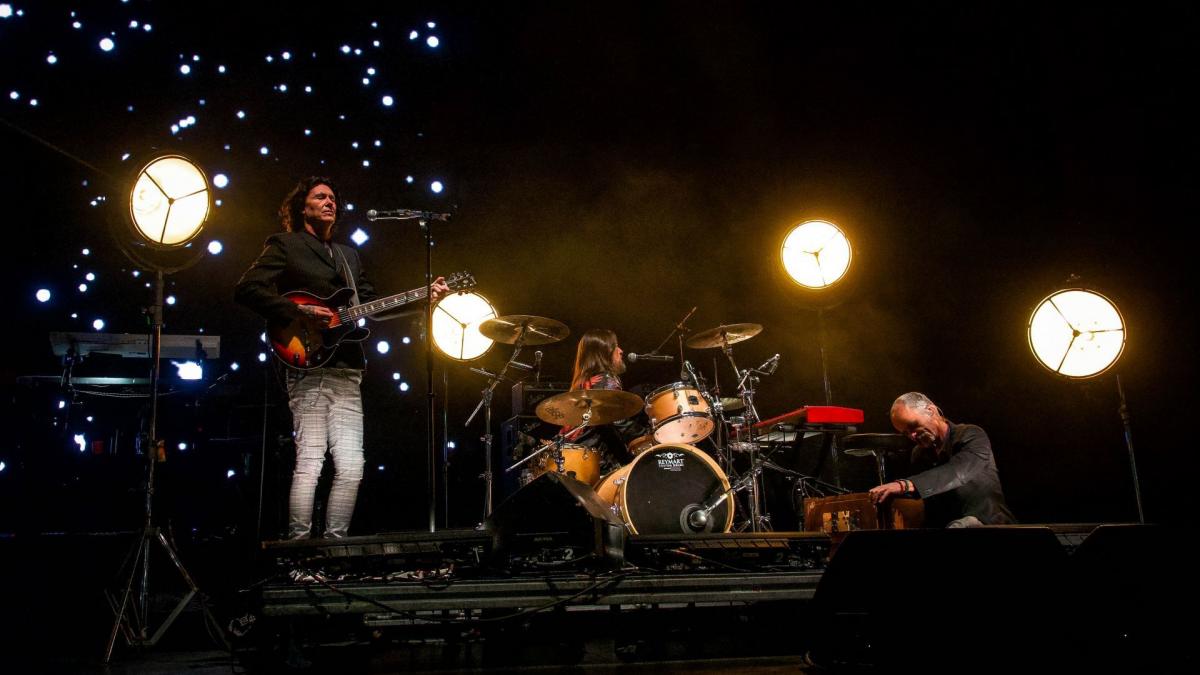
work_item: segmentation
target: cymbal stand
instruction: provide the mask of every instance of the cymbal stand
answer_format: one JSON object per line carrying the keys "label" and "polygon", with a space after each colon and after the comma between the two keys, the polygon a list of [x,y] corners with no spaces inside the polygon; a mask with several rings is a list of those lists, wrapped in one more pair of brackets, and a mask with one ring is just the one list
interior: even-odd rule
{"label": "cymbal stand", "polygon": [[481,439],[484,443],[485,455],[485,470],[480,476],[484,482],[485,488],[483,520],[485,520],[491,515],[493,508],[493,487],[494,483],[493,466],[493,439],[492,404],[494,391],[500,381],[506,380],[505,376],[516,360],[524,346],[528,326],[523,325],[510,358],[498,373],[492,374],[485,370],[472,368],[473,372],[487,374],[491,376],[488,384],[482,391],[480,400],[463,426],[468,427],[481,409],[485,409],[485,432]]}
{"label": "cymbal stand", "polygon": [[748,435],[750,470],[747,475],[749,488],[748,498],[749,506],[749,526],[752,532],[771,531],[770,515],[762,512],[762,501],[765,496],[760,477],[761,473],[761,466],[758,459],[757,445],[754,441],[753,425],[760,421],[753,400],[758,379],[753,369],[741,370],[734,359],[732,347],[722,333],[721,340],[721,348],[728,359],[738,380],[737,387],[739,396],[743,402],[745,423],[744,427]]}

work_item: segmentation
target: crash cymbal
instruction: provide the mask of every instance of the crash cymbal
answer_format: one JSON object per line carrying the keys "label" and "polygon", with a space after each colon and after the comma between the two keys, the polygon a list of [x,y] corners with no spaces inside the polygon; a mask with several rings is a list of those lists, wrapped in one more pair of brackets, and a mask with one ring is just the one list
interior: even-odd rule
{"label": "crash cymbal", "polygon": [[901,453],[910,451],[914,445],[912,441],[904,435],[900,434],[874,433],[863,433],[843,436],[841,440],[841,444],[844,454],[859,457],[869,457],[879,453]]}
{"label": "crash cymbal", "polygon": [[575,426],[582,423],[584,413],[590,408],[592,415],[588,425],[596,426],[622,420],[634,415],[642,409],[644,405],[642,398],[632,393],[619,390],[575,390],[562,393],[546,399],[539,403],[536,409],[537,416],[547,423],[565,426]]}
{"label": "crash cymbal", "polygon": [[741,323],[737,324],[723,325],[697,333],[686,341],[686,346],[699,349],[721,347],[725,344],[735,344],[749,339],[759,334],[763,329],[763,325],[751,323]]}
{"label": "crash cymbal", "polygon": [[507,315],[483,321],[479,328],[481,334],[497,342],[508,344],[516,344],[524,331],[524,345],[541,345],[561,341],[570,334],[569,328],[561,322],[548,318],[530,315]]}

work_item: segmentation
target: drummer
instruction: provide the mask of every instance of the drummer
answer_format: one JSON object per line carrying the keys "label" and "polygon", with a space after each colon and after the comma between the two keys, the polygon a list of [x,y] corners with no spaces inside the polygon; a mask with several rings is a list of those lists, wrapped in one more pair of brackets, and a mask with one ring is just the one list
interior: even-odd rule
{"label": "drummer", "polygon": [[[620,377],[625,371],[623,352],[613,331],[605,329],[591,329],[582,335],[578,343],[570,390],[592,389],[623,390]],[[629,442],[648,433],[649,428],[639,419],[640,415],[609,424],[586,428],[576,432],[567,438],[567,442],[586,447],[598,448],[601,452],[601,473],[606,474],[620,467],[632,458],[626,448]],[[570,431],[570,427],[563,427],[562,432]]]}

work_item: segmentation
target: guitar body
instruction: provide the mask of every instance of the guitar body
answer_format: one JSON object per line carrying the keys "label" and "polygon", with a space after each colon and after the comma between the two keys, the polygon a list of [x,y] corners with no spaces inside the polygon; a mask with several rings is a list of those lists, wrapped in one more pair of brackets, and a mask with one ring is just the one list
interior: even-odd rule
{"label": "guitar body", "polygon": [[342,323],[338,317],[348,307],[353,294],[352,289],[344,288],[325,298],[302,291],[296,291],[285,294],[285,298],[298,305],[316,305],[330,310],[336,315],[327,326],[316,320],[306,317],[300,318],[285,324],[269,324],[268,329],[268,338],[276,356],[290,367],[302,370],[310,370],[324,366],[332,357],[338,346],[344,342],[361,342],[371,334],[369,330],[352,322]]}
{"label": "guitar body", "polygon": [[[359,320],[377,313],[393,311],[426,299],[428,295],[427,289],[423,287],[406,292],[381,298],[359,305],[350,305],[354,292],[349,288],[344,288],[326,297],[320,297],[304,291],[295,291],[284,294],[285,298],[298,305],[315,305],[329,310],[335,315],[328,325],[307,316],[285,323],[272,322],[268,324],[267,335],[274,353],[287,366],[300,370],[309,370],[322,367],[331,359],[338,346],[345,342],[361,342],[370,335],[370,330],[358,325]],[[466,271],[453,273],[445,281],[451,292],[462,292],[475,286],[475,278]]]}

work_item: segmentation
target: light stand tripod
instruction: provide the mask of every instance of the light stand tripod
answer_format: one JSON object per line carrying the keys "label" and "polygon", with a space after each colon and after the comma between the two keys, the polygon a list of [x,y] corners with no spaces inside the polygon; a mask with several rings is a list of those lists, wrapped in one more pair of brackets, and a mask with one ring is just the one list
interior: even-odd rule
{"label": "light stand tripod", "polygon": [[[118,634],[122,634],[129,645],[155,646],[180,614],[199,592],[198,587],[185,568],[174,546],[153,520],[153,506],[155,479],[155,467],[164,448],[157,436],[159,385],[161,373],[161,351],[163,296],[163,269],[157,269],[154,304],[149,310],[152,328],[150,336],[150,351],[152,362],[150,416],[144,445],[148,462],[144,507],[143,525],[139,536],[117,575],[129,568],[119,599],[107,591],[106,595],[115,617],[103,659],[105,665],[110,662]],[[157,543],[168,557],[183,580],[188,590],[152,635],[149,627],[150,559],[152,543]],[[201,604],[206,620],[217,625],[208,608]],[[137,583],[136,595],[133,587]]]}

